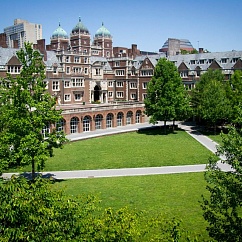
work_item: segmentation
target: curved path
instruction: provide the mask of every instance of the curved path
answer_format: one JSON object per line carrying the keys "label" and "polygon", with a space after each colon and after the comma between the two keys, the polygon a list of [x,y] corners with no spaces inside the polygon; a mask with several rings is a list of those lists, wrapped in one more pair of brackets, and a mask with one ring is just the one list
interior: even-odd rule
{"label": "curved path", "polygon": [[[158,167],[134,168],[112,169],[89,170],[69,171],[62,171],[42,172],[42,177],[52,177],[56,179],[66,179],[83,178],[106,177],[131,176],[149,175],[162,174],[181,173],[194,172],[203,172],[206,168],[206,164],[200,164],[198,165],[170,166]],[[101,136],[134,131],[137,131],[141,129],[149,128],[156,125],[154,125],[148,123],[138,124],[113,128],[82,133],[69,135],[66,137],[72,141],[73,141],[91,138]],[[206,136],[199,133],[196,129],[196,127],[191,124],[187,124],[179,123],[178,127],[185,130],[186,132],[203,145],[212,152],[214,153],[217,151],[216,147],[218,144]],[[230,170],[230,166],[220,163],[219,164],[222,170],[226,171]],[[11,177],[14,173],[3,173],[2,177],[7,178]],[[29,173],[24,173],[23,176],[29,176]],[[155,126],[164,124],[160,122]],[[219,157],[222,159],[225,157]]]}

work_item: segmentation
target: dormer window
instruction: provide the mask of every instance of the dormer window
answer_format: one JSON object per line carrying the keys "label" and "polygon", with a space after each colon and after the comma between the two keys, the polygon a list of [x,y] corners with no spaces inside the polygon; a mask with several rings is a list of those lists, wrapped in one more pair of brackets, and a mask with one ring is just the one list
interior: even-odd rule
{"label": "dormer window", "polygon": [[205,64],[205,60],[204,59],[200,59],[199,62],[201,64]]}
{"label": "dormer window", "polygon": [[190,63],[191,65],[196,64],[196,61],[195,60],[191,60]]}
{"label": "dormer window", "polygon": [[221,62],[222,64],[226,64],[227,62],[227,58],[221,58]]}

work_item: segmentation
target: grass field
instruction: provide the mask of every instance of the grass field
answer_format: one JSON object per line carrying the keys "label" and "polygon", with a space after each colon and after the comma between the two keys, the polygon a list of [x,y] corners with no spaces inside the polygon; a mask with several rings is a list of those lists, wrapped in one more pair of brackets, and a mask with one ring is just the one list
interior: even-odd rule
{"label": "grass field", "polygon": [[102,201],[100,205],[103,209],[110,207],[117,209],[126,206],[140,210],[144,210],[148,212],[151,217],[161,213],[170,218],[174,217],[177,219],[182,220],[182,227],[186,230],[197,234],[201,233],[204,238],[208,236],[205,230],[206,224],[202,216],[202,211],[200,207],[201,195],[206,193],[204,175],[203,173],[186,173],[182,174],[157,175],[145,176],[128,177],[108,178],[93,178],[68,180],[55,184],[59,187],[64,188],[66,193],[70,195],[91,194],[98,196]]}
{"label": "grass field", "polygon": [[64,149],[60,150],[55,150],[55,156],[49,159],[46,163],[45,171],[77,170],[98,169],[121,168],[148,167],[199,164],[207,163],[210,152],[185,132],[180,130],[177,131],[168,135],[161,135],[160,130],[151,130],[141,133],[134,132],[109,136],[101,137],[69,143],[65,145]]}

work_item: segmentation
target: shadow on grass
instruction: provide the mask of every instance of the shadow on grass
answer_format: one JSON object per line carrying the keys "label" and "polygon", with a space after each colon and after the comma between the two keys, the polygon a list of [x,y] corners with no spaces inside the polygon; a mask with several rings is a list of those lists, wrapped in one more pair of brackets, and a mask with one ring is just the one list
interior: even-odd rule
{"label": "shadow on grass", "polygon": [[154,135],[162,135],[177,134],[177,132],[175,131],[182,130],[178,128],[178,125],[175,125],[174,130],[172,125],[167,125],[166,128],[162,125],[163,126],[154,126],[146,128],[147,127],[138,129],[137,133],[139,134]]}

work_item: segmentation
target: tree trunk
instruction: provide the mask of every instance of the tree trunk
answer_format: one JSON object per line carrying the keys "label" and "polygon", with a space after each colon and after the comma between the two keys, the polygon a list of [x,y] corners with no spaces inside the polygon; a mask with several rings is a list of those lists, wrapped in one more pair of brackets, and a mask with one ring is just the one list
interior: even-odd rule
{"label": "tree trunk", "polygon": [[31,179],[33,183],[35,179],[35,163],[33,159],[32,159],[31,163],[32,161],[32,179]]}
{"label": "tree trunk", "polygon": [[175,120],[173,120],[173,133],[175,129]]}

